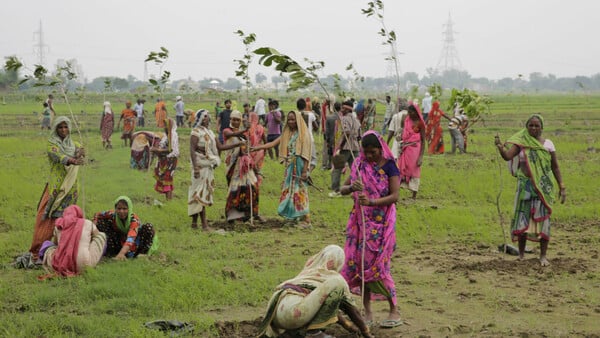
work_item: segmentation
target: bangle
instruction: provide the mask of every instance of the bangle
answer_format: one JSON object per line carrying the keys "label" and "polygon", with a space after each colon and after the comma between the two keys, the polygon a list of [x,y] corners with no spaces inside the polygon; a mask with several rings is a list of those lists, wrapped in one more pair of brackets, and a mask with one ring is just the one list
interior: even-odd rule
{"label": "bangle", "polygon": [[373,203],[375,203],[373,199],[369,199],[369,204],[370,206],[374,206],[375,204]]}

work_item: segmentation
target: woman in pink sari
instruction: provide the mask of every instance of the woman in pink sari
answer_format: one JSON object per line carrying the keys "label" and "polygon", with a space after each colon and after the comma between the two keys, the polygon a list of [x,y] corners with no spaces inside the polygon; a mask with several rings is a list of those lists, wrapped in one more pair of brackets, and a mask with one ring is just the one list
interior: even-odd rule
{"label": "woman in pink sari", "polygon": [[40,251],[43,257],[43,265],[49,271],[54,271],[55,274],[41,276],[41,280],[55,275],[66,276],[73,276],[82,273],[85,267],[95,267],[102,257],[106,241],[106,237],[105,233],[99,231],[95,224],[91,221],[84,218],[83,213],[80,207],[76,205],[71,205],[65,209],[62,217],[56,220],[55,234],[56,244],[52,242],[46,241]]}
{"label": "woman in pink sari", "polygon": [[401,153],[398,159],[398,166],[400,170],[400,187],[412,191],[412,198],[415,199],[419,188],[420,182],[421,166],[424,152],[425,136],[425,124],[418,107],[410,103],[408,110],[408,114],[404,121],[404,126],[402,136]]}
{"label": "woman in pink sari", "polygon": [[397,304],[395,285],[391,275],[391,258],[396,246],[395,224],[396,220],[396,209],[395,204],[398,198],[399,184],[399,170],[396,164],[392,153],[387,144],[377,132],[370,130],[361,137],[362,150],[359,156],[352,165],[350,176],[340,190],[342,195],[352,194],[354,204],[346,227],[346,241],[344,249],[346,260],[341,273],[348,283],[352,292],[359,293],[364,281],[363,302],[365,310],[365,320],[372,323],[373,315],[370,303],[372,299],[386,299],[389,304],[389,313],[387,318],[380,323],[380,327],[389,328],[394,327],[402,324]]}

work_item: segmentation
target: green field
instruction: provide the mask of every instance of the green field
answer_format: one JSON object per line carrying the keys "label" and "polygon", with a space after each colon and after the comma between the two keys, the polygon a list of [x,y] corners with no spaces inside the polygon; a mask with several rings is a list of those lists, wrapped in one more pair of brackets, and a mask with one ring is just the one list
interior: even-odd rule
{"label": "green field", "polygon": [[[600,310],[599,212],[600,198],[600,95],[524,95],[494,96],[491,112],[472,127],[467,155],[425,156],[418,199],[412,202],[408,191],[400,191],[397,222],[397,250],[392,264],[401,312],[407,324],[392,331],[374,330],[376,337],[453,336],[599,336]],[[96,336],[163,336],[142,327],[143,322],[159,319],[176,319],[196,324],[195,336],[249,336],[243,321],[255,322],[262,315],[274,285],[297,274],[306,259],[327,244],[344,245],[344,231],[352,201],[348,198],[329,199],[330,171],[314,170],[313,179],[323,192],[311,189],[310,201],[313,230],[282,227],[276,212],[284,168],[276,161],[266,160],[260,198],[261,215],[269,220],[268,226],[227,228],[223,234],[192,231],[187,213],[187,190],[190,179],[189,150],[189,128],[179,128],[181,158],[175,180],[174,200],[167,202],[154,191],[152,173],[129,170],[129,150],[119,141],[119,131],[112,135],[114,150],[103,151],[98,128],[103,98],[91,96],[84,101],[73,99],[71,106],[81,128],[81,139],[87,150],[88,163],[80,172],[82,195],[79,203],[88,218],[98,211],[112,208],[113,198],[124,194],[132,197],[135,211],[143,221],[153,223],[161,240],[158,255],[124,262],[107,260],[80,277],[37,281],[43,270],[17,270],[9,266],[15,256],[29,249],[37,204],[49,170],[45,153],[48,131],[40,132],[38,115],[41,99],[8,94],[0,108],[0,146],[3,162],[0,174],[0,269],[0,336]],[[522,127],[529,114],[540,111],[546,119],[544,135],[554,142],[567,192],[567,203],[555,206],[553,216],[553,237],[548,251],[552,267],[540,270],[533,254],[518,266],[513,257],[497,253],[512,213],[514,182],[493,144],[496,133],[504,140]],[[226,185],[223,165],[216,170],[217,187],[214,207],[208,208],[208,219],[221,224],[224,212]],[[186,109],[212,108],[215,98],[186,99]],[[110,96],[115,112],[132,96]],[[69,115],[67,105],[59,98],[54,106],[60,115]],[[292,109],[294,98],[282,99],[284,110]],[[386,304],[378,305],[376,316],[382,318]],[[154,118],[147,118],[147,130],[154,130]],[[315,136],[319,152],[323,139]],[[379,119],[385,109],[378,105]],[[445,140],[448,145],[451,139],[446,131]]]}

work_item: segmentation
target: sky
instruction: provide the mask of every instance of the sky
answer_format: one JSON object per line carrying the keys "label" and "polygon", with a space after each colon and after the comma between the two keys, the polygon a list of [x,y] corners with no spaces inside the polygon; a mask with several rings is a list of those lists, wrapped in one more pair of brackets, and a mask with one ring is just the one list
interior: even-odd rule
{"label": "sky", "polygon": [[[360,10],[367,7],[367,1],[349,0],[310,0],[298,1],[276,0],[202,0],[198,1],[166,0],[9,0],[4,2],[0,27],[0,57],[15,55],[31,68],[40,61],[33,49],[41,21],[45,51],[45,65],[48,69],[59,59],[77,59],[88,81],[101,76],[133,77],[144,79],[144,60],[150,52],[163,46],[170,50],[170,57],[163,69],[171,71],[171,79],[234,78],[237,67],[233,60],[243,58],[245,47],[235,30],[256,34],[256,41],[251,48],[272,47],[304,64],[304,58],[325,62],[324,74],[338,73],[343,76],[353,76],[344,68],[352,63],[359,75],[375,77],[393,76],[392,69],[385,59],[391,52],[377,33],[383,25],[373,17],[367,18]],[[387,0],[385,4],[384,20],[386,27],[397,34],[400,72],[414,72],[424,77],[427,68],[436,68],[443,52],[443,32],[450,17],[453,24],[454,42],[462,68],[473,77],[486,77],[492,79],[511,78],[536,72],[564,77],[581,75],[588,76],[600,73],[600,44],[596,41],[600,30],[594,23],[600,10],[600,1],[584,0],[424,0],[414,1]],[[277,73],[258,64],[256,57],[248,70],[253,80],[256,73],[262,73],[270,77]],[[147,64],[147,75],[160,74],[158,66]]]}

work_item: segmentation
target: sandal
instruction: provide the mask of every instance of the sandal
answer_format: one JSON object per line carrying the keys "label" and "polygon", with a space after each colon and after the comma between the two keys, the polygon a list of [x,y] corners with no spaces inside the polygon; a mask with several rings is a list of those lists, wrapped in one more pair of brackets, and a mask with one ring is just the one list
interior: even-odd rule
{"label": "sandal", "polygon": [[387,320],[383,320],[380,324],[380,328],[393,328],[401,325],[404,323],[400,320],[386,319]]}

